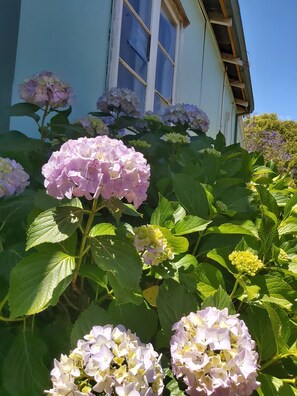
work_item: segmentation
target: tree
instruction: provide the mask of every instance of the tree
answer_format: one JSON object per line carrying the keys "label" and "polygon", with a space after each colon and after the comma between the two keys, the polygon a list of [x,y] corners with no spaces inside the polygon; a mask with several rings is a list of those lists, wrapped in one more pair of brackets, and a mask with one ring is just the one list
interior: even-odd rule
{"label": "tree", "polygon": [[292,120],[280,120],[276,113],[265,113],[263,114],[246,117],[244,121],[244,144],[248,151],[257,151],[262,153],[266,161],[270,161],[271,160],[275,162],[280,172],[286,171],[290,171],[293,177],[296,178],[297,166],[297,122]]}

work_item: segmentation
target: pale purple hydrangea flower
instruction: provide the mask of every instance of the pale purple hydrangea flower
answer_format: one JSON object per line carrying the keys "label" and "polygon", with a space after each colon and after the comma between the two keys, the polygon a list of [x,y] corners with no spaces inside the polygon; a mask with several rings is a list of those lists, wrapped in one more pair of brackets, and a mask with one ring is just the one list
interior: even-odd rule
{"label": "pale purple hydrangea flower", "polygon": [[61,81],[57,75],[51,72],[45,71],[44,72],[38,73],[27,79],[22,83],[20,84],[19,89],[20,97],[25,101],[36,105],[40,107],[48,106],[53,109],[62,108],[72,104],[73,98],[73,92],[71,87],[66,83]]}
{"label": "pale purple hydrangea flower", "polygon": [[19,163],[12,159],[0,157],[0,198],[5,196],[9,196],[23,192],[29,184],[29,175],[25,172],[23,168]]}
{"label": "pale purple hydrangea flower", "polygon": [[121,115],[125,115],[137,117],[140,113],[139,106],[140,106],[138,97],[134,92],[128,89],[124,88],[112,88],[106,92],[98,99],[97,104],[97,108],[101,111],[107,113],[112,113],[116,115],[116,116]]}
{"label": "pale purple hydrangea flower", "polygon": [[82,126],[90,136],[103,135],[108,135],[109,133],[109,129],[107,125],[99,118],[91,115],[87,115],[87,116],[79,118],[76,123]]}
{"label": "pale purple hydrangea flower", "polygon": [[159,227],[152,225],[144,225],[142,226],[133,228],[133,239],[134,245],[136,249],[140,255],[142,259],[144,264],[149,265],[158,265],[166,260],[171,260],[175,257],[171,246]]}
{"label": "pale purple hydrangea flower", "polygon": [[196,105],[186,104],[178,104],[167,107],[162,115],[162,121],[166,124],[170,124],[181,125],[185,126],[189,129],[196,131],[197,130],[204,133],[208,132],[209,126],[209,120],[205,112],[199,109]]}
{"label": "pale purple hydrangea flower", "polygon": [[174,375],[178,378],[182,378],[187,386],[186,393],[192,396],[249,396],[259,387],[260,383],[256,381],[258,367],[257,362],[258,355],[255,349],[255,343],[251,338],[247,327],[243,321],[238,319],[238,315],[228,315],[228,309],[220,310],[214,307],[208,307],[195,313],[191,313],[173,325],[174,334],[171,339],[171,346],[172,368]]}
{"label": "pale purple hydrangea flower", "polygon": [[89,334],[77,342],[77,346],[69,356],[61,355],[60,361],[55,360],[53,369],[51,373],[53,388],[45,392],[55,396],[66,395],[80,396],[84,395],[93,396],[103,393],[107,396],[154,396],[161,395],[164,387],[163,382],[164,374],[160,362],[160,357],[151,344],[141,343],[138,337],[121,325],[114,327],[110,325],[94,326]]}
{"label": "pale purple hydrangea flower", "polygon": [[106,136],[98,136],[93,138],[89,138],[83,137],[76,140],[69,140],[61,146],[60,150],[53,153],[48,162],[42,168],[42,173],[45,178],[44,184],[48,194],[59,199],[77,197],[85,197],[89,200],[96,199],[100,196],[107,200],[113,197],[120,199],[126,198],[128,202],[132,202],[136,208],[140,206],[142,202],[146,200],[147,196],[146,192],[149,186],[150,168],[142,153],[135,151],[135,149],[126,147],[122,141],[110,138]]}

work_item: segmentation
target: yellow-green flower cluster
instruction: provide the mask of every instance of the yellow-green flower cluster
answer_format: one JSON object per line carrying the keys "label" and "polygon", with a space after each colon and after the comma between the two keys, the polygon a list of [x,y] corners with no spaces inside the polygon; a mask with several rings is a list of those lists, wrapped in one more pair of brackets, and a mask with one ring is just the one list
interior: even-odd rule
{"label": "yellow-green flower cluster", "polygon": [[259,260],[258,256],[247,250],[245,251],[233,251],[229,256],[231,263],[235,266],[239,273],[245,273],[251,276],[255,276],[256,272],[263,268],[264,266],[263,261]]}
{"label": "yellow-green flower cluster", "polygon": [[137,227],[133,228],[134,234],[134,244],[142,259],[145,264],[150,265],[158,265],[164,261],[173,259],[174,255],[171,247],[167,240],[164,236],[162,232],[158,227],[151,225],[143,225],[145,226]]}
{"label": "yellow-green flower cluster", "polygon": [[179,133],[171,132],[173,133],[168,133],[162,136],[161,139],[168,142],[175,144],[187,144],[191,141],[189,136],[183,135]]}
{"label": "yellow-green flower cluster", "polygon": [[139,148],[147,148],[151,147],[151,144],[147,143],[146,141],[140,140],[131,140],[129,143],[133,146]]}

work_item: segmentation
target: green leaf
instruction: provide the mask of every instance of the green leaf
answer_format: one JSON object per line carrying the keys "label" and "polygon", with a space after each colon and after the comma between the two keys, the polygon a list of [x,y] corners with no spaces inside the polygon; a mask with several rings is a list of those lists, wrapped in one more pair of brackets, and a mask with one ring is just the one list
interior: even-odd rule
{"label": "green leaf", "polygon": [[138,289],[142,271],[142,262],[132,242],[126,237],[119,235],[115,236],[105,236],[93,238],[89,238],[91,246],[93,257],[97,265],[103,270],[113,274],[118,283],[129,289]]}
{"label": "green leaf", "polygon": [[143,302],[142,304],[136,305],[131,303],[129,304],[125,304],[117,305],[116,302],[112,302],[108,309],[108,314],[112,324],[116,325],[121,324],[125,326],[125,327],[138,335],[141,341],[146,343],[150,341],[152,337],[156,334],[158,326],[158,317],[155,310],[150,309],[147,304]]}
{"label": "green leaf", "polygon": [[286,218],[290,213],[292,209],[296,204],[297,206],[297,193],[295,193],[290,199],[287,203],[285,207],[284,208],[284,217]]}
{"label": "green leaf", "polygon": [[268,275],[257,275],[251,279],[251,284],[259,286],[260,288],[261,297],[262,301],[274,303],[280,306],[285,309],[290,310],[294,301],[296,297],[296,293],[285,280],[280,277],[281,276],[266,274]]}
{"label": "green leaf", "polygon": [[112,272],[107,272],[107,276],[114,293],[116,303],[120,305],[120,304],[124,304],[131,303],[138,305],[142,303],[143,301],[143,297],[140,290],[139,286],[134,288],[128,288],[114,276]]}
{"label": "green leaf", "polygon": [[205,308],[209,306],[214,307],[221,309],[228,308],[228,310],[229,314],[233,314],[237,312],[236,311],[233,304],[231,299],[225,290],[220,286],[219,286],[218,290],[212,295],[206,298],[203,302],[201,306],[201,308]]}
{"label": "green leaf", "polygon": [[260,198],[261,203],[266,206],[268,210],[278,216],[280,211],[279,208],[275,199],[272,195],[267,189],[267,188],[263,186],[258,184],[256,187],[257,190]]}
{"label": "green leaf", "polygon": [[36,217],[32,224],[29,227],[27,237],[27,243],[26,250],[43,243],[54,243],[63,241],[72,235],[82,221],[83,215],[83,211],[81,208],[69,206],[62,206],[46,210]]}
{"label": "green leaf", "polygon": [[109,317],[107,313],[104,309],[99,307],[93,301],[85,310],[81,312],[73,326],[70,337],[71,343],[72,348],[76,347],[77,341],[82,338],[91,331],[92,327],[98,325],[102,326],[111,323]]}
{"label": "green leaf", "polygon": [[166,384],[165,389],[164,395],[165,395],[166,390],[170,392],[170,396],[184,396],[185,394],[185,392],[179,388],[179,384],[177,380],[174,378],[173,378]]}
{"label": "green leaf", "polygon": [[38,338],[35,333],[33,336],[30,332],[21,332],[16,339],[9,351],[3,363],[3,385],[11,395],[26,396],[37,396],[42,394],[45,389],[49,389],[49,371],[44,365],[44,359],[47,352],[47,348],[43,341]]}
{"label": "green leaf", "polygon": [[196,179],[189,175],[180,173],[172,174],[173,185],[174,191],[177,197],[181,204],[186,210],[189,214],[203,218],[207,218],[209,214],[209,205],[206,193],[203,187]]}
{"label": "green leaf", "polygon": [[272,357],[276,352],[276,342],[270,319],[267,312],[263,307],[253,306],[249,305],[246,311],[241,315],[241,319],[243,319],[247,326],[252,337],[257,343],[257,349],[259,353],[259,361],[265,361]]}
{"label": "green leaf", "polygon": [[176,223],[184,218],[186,214],[185,209],[177,202],[169,201],[159,193],[159,204],[153,213],[151,217],[150,224],[153,225],[157,225],[165,227],[171,229],[174,225]]}
{"label": "green leaf", "polygon": [[257,390],[259,396],[297,396],[297,391],[295,387],[295,389],[290,385],[286,383],[285,383],[280,379],[276,377],[266,374],[260,373],[260,374],[257,379],[261,383],[261,387]]}
{"label": "green leaf", "polygon": [[115,226],[109,223],[101,223],[96,225],[90,230],[89,237],[93,237],[107,235],[115,235]]}
{"label": "green leaf", "polygon": [[264,207],[262,207],[262,218],[259,229],[259,236],[262,242],[261,247],[261,253],[264,257],[264,259],[268,259],[271,257],[273,244],[278,245],[278,237],[277,224],[278,222],[276,217],[273,213],[269,211]]}
{"label": "green leaf", "polygon": [[171,332],[172,325],[181,319],[181,317],[197,310],[197,302],[195,296],[187,291],[185,287],[170,279],[164,281],[159,290],[157,301],[157,308],[160,322],[165,334],[169,339]]}
{"label": "green leaf", "polygon": [[177,270],[181,268],[184,270],[186,270],[192,266],[194,266],[194,268],[197,264],[197,260],[194,256],[190,254],[186,254],[179,260],[174,262],[173,260],[171,263],[171,265]]}
{"label": "green leaf", "polygon": [[256,228],[255,227],[252,222],[248,221],[247,221],[240,224],[229,223],[225,223],[219,226],[211,227],[206,230],[205,235],[214,233],[221,234],[237,234],[248,235],[258,237]]}
{"label": "green leaf", "polygon": [[264,307],[268,313],[272,326],[273,331],[275,336],[276,345],[278,354],[287,352],[288,348],[286,344],[290,336],[291,332],[291,328],[290,321],[285,311],[276,304],[263,302]]}
{"label": "green leaf", "polygon": [[[75,261],[73,257],[59,251],[51,251],[47,253],[36,253],[26,257],[18,263],[12,271],[9,294],[9,301],[12,317],[35,314],[45,309],[53,297],[55,290],[63,280],[71,275],[75,267]],[[62,285],[65,290],[64,281]]]}
{"label": "green leaf", "polygon": [[295,217],[288,217],[286,220],[282,221],[278,229],[278,232],[281,237],[281,235],[294,234],[292,235],[297,234],[297,218]]}
{"label": "green leaf", "polygon": [[197,292],[202,298],[206,298],[215,294],[220,287],[225,288],[225,284],[224,281],[223,276],[220,270],[213,265],[208,263],[199,264],[197,272]]}
{"label": "green leaf", "polygon": [[187,251],[189,246],[189,242],[188,241],[185,237],[172,235],[171,231],[167,229],[162,227],[157,227],[160,229],[167,240],[174,253],[183,253]]}
{"label": "green leaf", "polygon": [[79,275],[87,278],[92,280],[98,284],[103,288],[105,289],[108,283],[107,275],[106,271],[104,271],[92,262],[93,263],[87,262],[82,263],[82,264],[79,271]]}
{"label": "green leaf", "polygon": [[205,230],[207,227],[207,225],[211,223],[211,221],[200,218],[201,217],[193,216],[190,215],[185,217],[177,223],[172,231],[175,235],[183,235],[201,231]]}

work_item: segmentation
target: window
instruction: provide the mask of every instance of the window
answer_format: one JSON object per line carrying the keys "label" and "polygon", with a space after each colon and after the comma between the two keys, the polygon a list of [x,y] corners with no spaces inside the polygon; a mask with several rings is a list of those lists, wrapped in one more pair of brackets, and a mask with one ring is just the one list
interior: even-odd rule
{"label": "window", "polygon": [[109,87],[117,86],[130,89],[136,92],[141,102],[142,110],[153,110],[159,113],[165,107],[174,103],[176,84],[177,65],[181,28],[187,25],[188,21],[179,0],[115,0],[112,45],[110,64]]}

